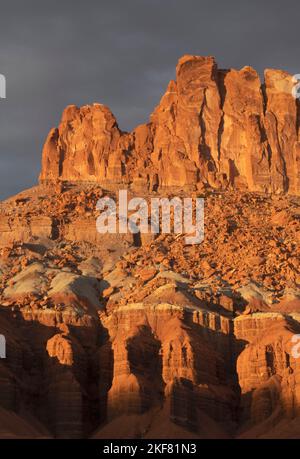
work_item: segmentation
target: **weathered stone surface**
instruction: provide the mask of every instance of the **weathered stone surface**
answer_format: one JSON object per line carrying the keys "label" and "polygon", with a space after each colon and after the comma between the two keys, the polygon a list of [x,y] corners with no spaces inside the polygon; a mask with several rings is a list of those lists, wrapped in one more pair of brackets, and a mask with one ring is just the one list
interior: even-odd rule
{"label": "weathered stone surface", "polygon": [[176,81],[171,81],[159,104],[151,115],[149,124],[139,126],[130,133],[121,132],[114,117],[108,108],[100,104],[82,107],[70,106],[65,109],[59,128],[51,130],[44,146],[40,180],[44,182],[58,179],[69,181],[91,181],[112,186],[122,183],[130,184],[134,190],[149,188],[156,191],[158,187],[188,187],[205,184],[218,189],[230,187],[245,190],[266,192],[300,194],[299,178],[300,150],[298,139],[299,107],[292,95],[292,76],[281,70],[266,70],[263,84],[254,68],[245,67],[240,70],[218,70],[214,58],[185,55],[179,61],[176,68]]}
{"label": "weathered stone surface", "polygon": [[[184,56],[178,63],[176,75],[148,123],[137,127],[132,133],[122,133],[109,109],[99,104],[78,108],[72,105],[65,110],[60,126],[51,132],[44,148],[41,184],[0,203],[0,331],[7,339],[7,358],[0,360],[0,437],[111,438],[163,438],[300,437],[299,359],[292,349],[294,335],[300,334],[300,214],[298,156],[300,151],[298,139],[299,111],[291,94],[291,78],[283,71],[267,70],[263,86],[256,72],[248,66],[240,70],[218,70],[213,57]],[[183,234],[99,234],[96,228],[97,200],[105,194],[116,200],[116,187],[121,184],[128,189],[129,197],[144,196],[148,203],[153,196],[173,196],[180,186],[182,196],[205,196],[205,239],[200,245],[187,245]]]}

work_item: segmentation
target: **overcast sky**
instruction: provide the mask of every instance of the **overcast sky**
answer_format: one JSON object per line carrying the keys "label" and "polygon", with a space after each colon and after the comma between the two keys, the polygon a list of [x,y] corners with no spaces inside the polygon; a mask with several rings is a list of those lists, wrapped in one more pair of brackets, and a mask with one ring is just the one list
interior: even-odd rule
{"label": "overcast sky", "polygon": [[130,130],[137,124],[147,121],[149,115],[158,102],[170,79],[174,78],[176,62],[182,54],[215,55],[220,68],[253,66],[261,73],[266,67],[281,68],[293,73],[300,73],[299,44],[299,21],[300,5],[299,0],[251,0],[104,0],[8,0],[0,0],[0,73],[5,75],[7,82],[7,99],[0,99],[0,200],[36,183],[40,167],[42,145],[50,128],[58,124],[62,110],[68,104],[82,105],[97,101],[108,105],[116,116],[121,129]]}

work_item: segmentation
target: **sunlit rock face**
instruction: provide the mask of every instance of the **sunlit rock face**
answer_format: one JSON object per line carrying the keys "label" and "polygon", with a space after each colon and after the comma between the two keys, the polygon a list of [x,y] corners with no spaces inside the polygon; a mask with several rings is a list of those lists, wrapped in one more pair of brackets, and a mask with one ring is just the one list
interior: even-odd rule
{"label": "sunlit rock face", "polygon": [[192,187],[205,185],[218,189],[232,188],[252,191],[299,194],[299,180],[300,146],[298,135],[299,121],[299,104],[292,94],[293,83],[292,76],[281,70],[266,70],[263,83],[254,68],[245,67],[240,70],[219,70],[213,57],[206,57],[185,55],[179,61],[176,68],[176,81],[171,81],[159,104],[150,117],[150,123],[139,126],[130,133],[122,132],[118,127],[116,119],[106,106],[99,104],[80,107],[70,106],[65,109],[59,127],[51,130],[44,145],[41,176],[41,181],[55,180],[96,182],[113,186],[123,182],[137,188],[156,189],[160,187]]}

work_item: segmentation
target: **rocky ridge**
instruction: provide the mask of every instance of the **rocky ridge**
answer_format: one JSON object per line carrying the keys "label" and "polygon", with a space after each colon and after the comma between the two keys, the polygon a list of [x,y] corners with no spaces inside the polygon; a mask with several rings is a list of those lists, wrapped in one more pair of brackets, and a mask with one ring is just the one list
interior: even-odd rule
{"label": "rocky ridge", "polygon": [[42,167],[40,178],[41,182],[57,180],[95,182],[107,187],[115,187],[124,183],[136,190],[155,190],[167,187],[228,189],[232,188],[245,191],[300,194],[299,173],[300,146],[299,139],[299,104],[292,94],[294,83],[291,75],[281,70],[266,69],[262,83],[257,72],[248,66],[238,70],[233,69],[225,70],[219,69],[213,57],[206,57],[185,55],[179,61],[176,68],[176,81],[171,81],[159,104],[150,117],[149,123],[137,126],[131,133],[121,131],[114,116],[108,107],[98,103],[81,107],[69,106],[65,109],[59,126],[51,130],[44,145]]}

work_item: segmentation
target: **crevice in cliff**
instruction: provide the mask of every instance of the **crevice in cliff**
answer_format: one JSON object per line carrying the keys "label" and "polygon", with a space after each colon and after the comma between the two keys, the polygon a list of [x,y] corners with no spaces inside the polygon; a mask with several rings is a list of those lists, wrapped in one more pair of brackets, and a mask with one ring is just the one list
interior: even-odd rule
{"label": "crevice in cliff", "polygon": [[221,154],[222,138],[224,130],[224,112],[222,111],[221,119],[219,124],[218,131],[217,147],[218,149],[218,161],[222,160],[221,159]]}
{"label": "crevice in cliff", "polygon": [[225,80],[226,74],[230,71],[222,69],[218,71],[217,78],[217,85],[219,93],[220,99],[221,118],[220,121],[218,129],[217,140],[218,156],[218,160],[220,163],[221,158],[221,154],[222,138],[224,130],[224,106],[227,92],[225,84]]}
{"label": "crevice in cliff", "polygon": [[220,108],[223,110],[224,105],[226,97],[227,90],[226,89],[225,82],[225,78],[226,76],[229,72],[229,70],[223,69],[219,69],[218,72],[217,85],[220,97],[220,103],[221,101]]}
{"label": "crevice in cliff", "polygon": [[88,163],[88,167],[89,175],[95,175],[95,164],[93,155],[90,151],[88,154],[88,160],[87,158]]}
{"label": "crevice in cliff", "polygon": [[282,165],[282,171],[279,170],[277,165],[276,168],[278,173],[282,176],[283,184],[283,192],[287,193],[289,189],[289,176],[288,178],[286,163],[282,150],[278,135],[278,121],[275,115],[274,114],[276,131],[275,133],[276,137],[276,141],[278,145],[278,150],[280,158]]}
{"label": "crevice in cliff", "polygon": [[200,135],[200,141],[199,150],[200,160],[204,159],[207,168],[207,172],[216,172],[217,168],[214,160],[211,153],[211,149],[209,145],[207,144],[206,139],[206,126],[204,118],[204,111],[207,106],[206,93],[206,89],[204,89],[204,92],[203,99],[199,115],[199,122],[201,134]]}
{"label": "crevice in cliff", "polygon": [[262,99],[263,110],[263,114],[265,115],[267,110],[268,101],[266,89],[266,85],[265,82],[263,82],[260,87]]}
{"label": "crevice in cliff", "polygon": [[60,145],[58,146],[59,152],[59,162],[58,166],[59,172],[59,176],[60,178],[63,174],[63,166],[65,158],[65,148],[64,148]]}
{"label": "crevice in cliff", "polygon": [[[268,163],[269,173],[271,170],[271,161],[272,153],[271,148],[269,143],[265,126],[260,116],[258,116],[258,123],[260,135],[260,142],[262,146],[262,154],[260,159],[257,164],[260,164],[266,157]],[[271,181],[271,176],[270,179]]]}

